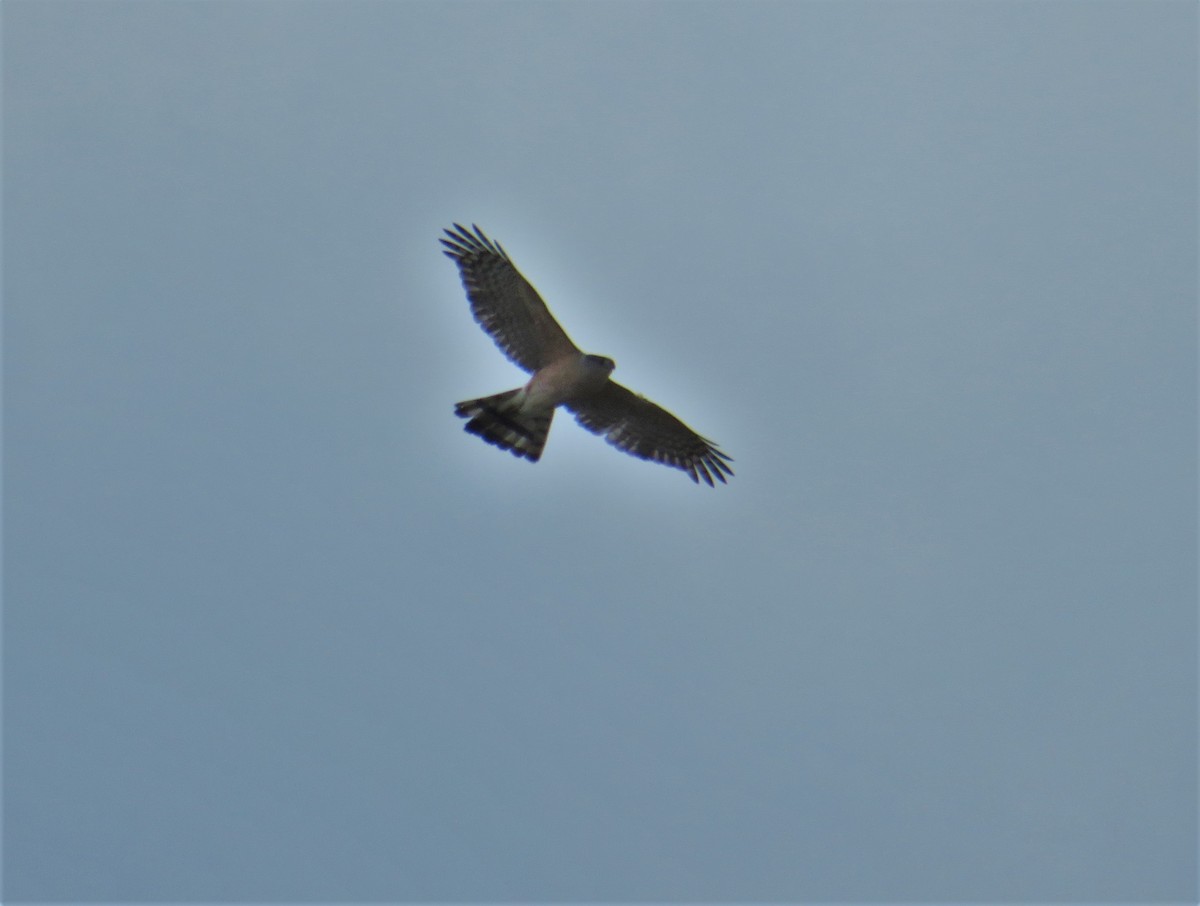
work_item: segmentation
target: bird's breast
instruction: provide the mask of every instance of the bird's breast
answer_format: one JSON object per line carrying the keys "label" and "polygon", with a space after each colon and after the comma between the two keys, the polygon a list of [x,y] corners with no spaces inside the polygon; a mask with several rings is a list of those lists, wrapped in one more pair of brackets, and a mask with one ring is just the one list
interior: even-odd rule
{"label": "bird's breast", "polygon": [[549,364],[536,372],[526,386],[528,398],[533,405],[551,407],[559,405],[567,400],[592,393],[599,389],[608,379],[607,372],[591,366],[585,361],[583,356],[572,356]]}

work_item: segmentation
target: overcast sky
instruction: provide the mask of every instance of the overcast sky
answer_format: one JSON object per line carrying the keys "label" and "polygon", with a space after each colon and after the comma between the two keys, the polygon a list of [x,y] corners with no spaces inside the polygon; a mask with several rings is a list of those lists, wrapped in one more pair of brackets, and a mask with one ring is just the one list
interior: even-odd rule
{"label": "overcast sky", "polygon": [[[380,3],[4,3],[5,901],[1196,901],[1197,6],[1194,2]],[[615,379],[663,404],[735,457],[736,478],[714,490],[617,451],[560,414],[540,464],[522,462],[462,432],[452,404],[524,381],[475,324],[437,235],[454,221],[478,224],[503,245],[583,349],[616,359]]]}

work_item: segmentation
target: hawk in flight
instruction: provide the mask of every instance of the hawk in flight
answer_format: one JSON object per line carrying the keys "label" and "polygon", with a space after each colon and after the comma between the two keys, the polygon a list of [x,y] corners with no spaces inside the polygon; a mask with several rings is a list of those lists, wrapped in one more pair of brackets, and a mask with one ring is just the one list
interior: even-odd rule
{"label": "hawk in flight", "polygon": [[631,455],[683,470],[698,484],[701,479],[711,486],[733,475],[729,457],[666,410],[609,379],[615,365],[613,359],[581,352],[558,324],[533,286],[519,273],[501,246],[474,227],[472,232],[457,224],[440,239],[445,254],[456,262],[475,318],[510,360],[533,376],[522,388],[456,404],[455,414],[467,420],[465,430],[516,455],[536,462],[541,456],[557,406],[565,406],[581,425]]}

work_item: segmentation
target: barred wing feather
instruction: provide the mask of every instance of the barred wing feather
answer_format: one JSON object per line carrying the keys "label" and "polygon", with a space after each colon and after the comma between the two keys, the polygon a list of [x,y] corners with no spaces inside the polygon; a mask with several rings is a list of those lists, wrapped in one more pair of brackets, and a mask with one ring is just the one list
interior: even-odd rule
{"label": "barred wing feather", "polygon": [[656,404],[610,380],[599,392],[565,403],[582,426],[606,439],[609,443],[634,456],[668,465],[682,470],[698,483],[702,480],[714,487],[714,479],[724,483],[734,472],[728,464],[732,459],[673,415]]}
{"label": "barred wing feather", "polygon": [[499,243],[489,239],[476,226],[470,231],[456,223],[453,230],[446,229],[446,238],[440,239],[445,254],[456,262],[475,319],[509,359],[530,374],[565,356],[580,352],[552,315],[536,290],[516,269]]}

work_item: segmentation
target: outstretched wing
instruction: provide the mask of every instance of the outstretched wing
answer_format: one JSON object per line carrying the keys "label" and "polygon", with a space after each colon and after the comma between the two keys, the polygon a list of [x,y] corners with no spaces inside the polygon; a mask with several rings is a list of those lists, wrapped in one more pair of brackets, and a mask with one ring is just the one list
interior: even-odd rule
{"label": "outstretched wing", "polygon": [[453,230],[445,230],[447,237],[439,240],[445,248],[444,253],[456,262],[475,318],[508,358],[530,374],[556,360],[579,351],[550,313],[546,305],[534,288],[515,268],[501,246],[488,238],[473,224],[473,233],[456,223]]}
{"label": "outstretched wing", "polygon": [[599,392],[565,403],[582,426],[599,435],[618,448],[637,457],[665,464],[683,470],[697,483],[702,479],[710,486],[714,486],[714,478],[724,483],[734,473],[728,464],[732,459],[667,411],[645,398],[610,380]]}

